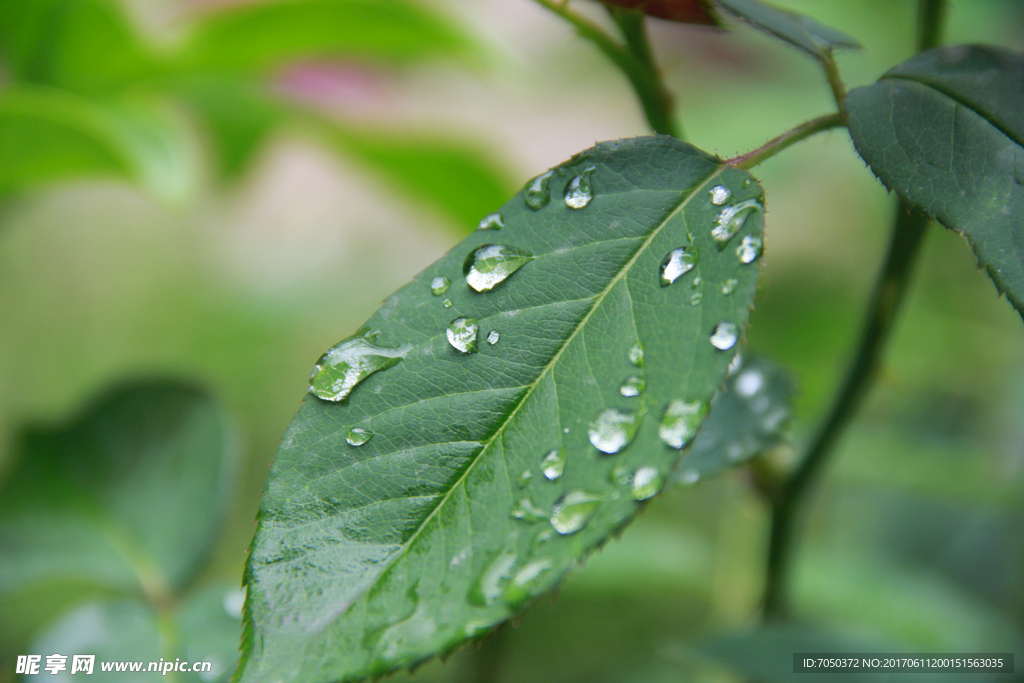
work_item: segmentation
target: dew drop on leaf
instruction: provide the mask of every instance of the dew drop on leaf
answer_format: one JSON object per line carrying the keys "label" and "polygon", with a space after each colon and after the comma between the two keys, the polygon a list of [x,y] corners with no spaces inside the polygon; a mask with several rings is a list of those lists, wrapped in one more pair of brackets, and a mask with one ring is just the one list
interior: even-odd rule
{"label": "dew drop on leaf", "polygon": [[755,199],[750,199],[722,209],[716,218],[711,234],[721,251],[726,245],[743,227],[748,216],[754,211],[763,211],[763,205]]}
{"label": "dew drop on leaf", "polygon": [[731,192],[728,187],[721,185],[713,187],[710,192],[712,204],[719,206],[723,205],[731,196]]}
{"label": "dew drop on leaf", "polygon": [[662,287],[670,286],[680,277],[694,268],[699,261],[699,253],[695,247],[680,247],[669,252],[662,261],[660,268],[660,283]]}
{"label": "dew drop on leaf", "polygon": [[629,486],[632,482],[632,473],[627,467],[620,465],[613,469],[609,476],[609,480],[613,483],[622,486]]}
{"label": "dew drop on leaf", "polygon": [[643,393],[646,387],[645,380],[641,377],[633,375],[626,378],[620,386],[620,394],[626,397],[636,397]]}
{"label": "dew drop on leaf", "polygon": [[475,353],[477,350],[477,338],[479,327],[477,321],[471,318],[460,317],[452,321],[447,328],[446,332],[447,338],[451,346],[461,353]]}
{"label": "dew drop on leaf", "polygon": [[499,230],[504,227],[503,218],[499,212],[495,212],[487,215],[479,222],[477,229],[480,230]]}
{"label": "dew drop on leaf", "polygon": [[726,295],[730,295],[734,293],[739,283],[738,279],[734,278],[730,278],[726,280],[721,289],[722,294]]}
{"label": "dew drop on leaf", "polygon": [[550,522],[553,528],[561,535],[569,535],[577,532],[584,528],[599,507],[601,500],[599,496],[581,491],[571,491],[562,496],[553,507]]}
{"label": "dew drop on leaf", "polygon": [[640,343],[636,343],[629,349],[628,356],[629,362],[636,367],[644,367],[645,356],[643,348]]}
{"label": "dew drop on leaf", "polygon": [[500,338],[500,333],[496,330],[491,330],[487,336],[487,340],[488,344],[493,345],[497,343]]}
{"label": "dew drop on leaf", "polygon": [[531,587],[535,586],[540,579],[552,569],[553,565],[551,560],[534,560],[518,571],[508,584],[503,593],[504,602],[510,606],[514,607],[519,605],[531,596]]}
{"label": "dew drop on leaf", "polygon": [[489,291],[502,282],[535,257],[530,253],[514,247],[503,245],[488,244],[479,247],[469,254],[464,263],[463,271],[468,285],[478,292]]}
{"label": "dew drop on leaf", "polygon": [[572,209],[581,209],[587,206],[593,200],[593,193],[590,181],[590,176],[596,167],[589,167],[581,173],[570,180],[566,186],[564,198],[566,205]]}
{"label": "dew drop on leaf", "polygon": [[362,428],[355,427],[348,430],[346,437],[346,442],[351,446],[358,447],[368,442],[373,436],[372,432]]}
{"label": "dew drop on leaf", "polygon": [[451,283],[451,282],[447,277],[441,276],[437,276],[431,280],[430,286],[432,294],[435,296],[439,296],[445,293],[448,289]]}
{"label": "dew drop on leaf", "polygon": [[743,360],[742,355],[738,350],[730,362],[730,363],[727,369],[727,377],[731,376],[737,372],[743,365]]}
{"label": "dew drop on leaf", "polygon": [[761,255],[763,248],[763,242],[761,238],[756,236],[747,235],[743,237],[740,244],[736,250],[737,256],[742,264],[749,264],[756,260]]}
{"label": "dew drop on leaf", "polygon": [[710,342],[715,348],[723,351],[730,349],[736,344],[738,337],[737,328],[736,324],[728,321],[722,321],[715,328],[710,338]]}
{"label": "dew drop on leaf", "polygon": [[491,605],[502,595],[504,584],[511,575],[517,559],[515,554],[506,552],[497,556],[484,570],[470,592],[470,602],[479,605]]}
{"label": "dew drop on leaf", "polygon": [[375,372],[392,367],[408,354],[412,347],[408,344],[397,348],[380,347],[371,342],[370,338],[375,336],[370,331],[362,330],[356,334],[342,341],[332,347],[321,356],[313,367],[310,377],[308,391],[319,398],[331,401],[341,401],[348,397],[358,384]]}
{"label": "dew drop on leaf", "polygon": [[549,187],[550,181],[553,171],[547,171],[528,182],[523,191],[525,203],[531,210],[536,211],[546,206],[550,201],[550,191]]}
{"label": "dew drop on leaf", "polygon": [[561,449],[551,449],[543,458],[541,462],[541,470],[547,480],[554,481],[560,478],[564,472],[565,462],[565,455]]}
{"label": "dew drop on leaf", "polygon": [[442,303],[445,308],[449,308],[453,305],[451,300],[447,298],[445,299],[444,299]]}
{"label": "dew drop on leaf", "polygon": [[608,408],[601,412],[590,425],[588,435],[591,442],[597,449],[606,454],[617,454],[627,447],[632,441],[635,436],[639,421],[636,413],[612,408]]}
{"label": "dew drop on leaf", "polygon": [[533,474],[531,470],[524,470],[519,476],[517,481],[520,488],[524,487],[532,480]]}
{"label": "dew drop on leaf", "polygon": [[701,401],[687,401],[680,399],[674,399],[668,405],[664,411],[658,432],[660,438],[667,445],[675,449],[685,448],[696,435],[708,412],[708,403]]}
{"label": "dew drop on leaf", "polygon": [[529,498],[524,498],[510,511],[510,516],[515,519],[528,522],[537,522],[542,521],[547,518],[547,514],[542,510],[536,507]]}
{"label": "dew drop on leaf", "polygon": [[631,493],[634,500],[641,501],[646,500],[654,496],[660,489],[663,483],[663,479],[658,469],[654,467],[646,466],[638,469],[632,477]]}

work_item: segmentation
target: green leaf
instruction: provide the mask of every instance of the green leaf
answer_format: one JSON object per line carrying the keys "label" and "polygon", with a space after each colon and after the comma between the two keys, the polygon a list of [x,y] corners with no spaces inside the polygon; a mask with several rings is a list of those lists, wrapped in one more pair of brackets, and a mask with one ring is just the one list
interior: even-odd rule
{"label": "green leaf", "polygon": [[736,355],[740,363],[726,381],[725,390],[718,393],[712,402],[709,415],[688,454],[681,461],[673,476],[677,482],[689,484],[744,464],[782,443],[791,416],[795,388],[792,379],[784,370],[768,360],[750,354]]}
{"label": "green leaf", "polygon": [[466,53],[470,46],[469,40],[443,17],[404,0],[295,0],[288,2],[266,2],[237,5],[202,18],[180,52],[177,68],[190,72],[241,73],[262,73],[287,61],[320,57],[367,58],[380,61],[400,63],[431,56],[448,56]]}
{"label": "green leaf", "polygon": [[[708,402],[721,384],[750,311],[760,269],[755,257],[745,266],[737,252],[762,239],[761,189],[748,174],[674,138],[658,136],[603,143],[539,177],[500,209],[503,228],[477,231],[387,300],[359,334],[319,361],[364,377],[341,403],[307,397],[282,441],[266,487],[245,578],[249,589],[240,681],[348,681],[414,664],[487,631],[557,584],[572,566],[630,520],[644,499],[655,494],[681,454],[659,438],[662,414],[671,402]],[[531,254],[515,272],[475,264],[474,253],[498,264],[502,249],[484,249],[489,243]],[[699,252],[699,264],[686,272],[682,249]],[[739,232],[721,246],[712,236],[734,231]],[[476,353],[467,352],[472,329],[477,331]],[[738,280],[731,295],[721,289],[731,277]],[[403,358],[391,367],[382,367],[396,352]],[[662,263],[673,283],[662,287]]]}
{"label": "green leaf", "polygon": [[853,38],[842,32],[820,23],[810,17],[754,0],[713,0],[716,5],[751,25],[792,45],[819,59],[826,59],[832,50],[840,48],[859,48],[860,44]]}
{"label": "green leaf", "polygon": [[216,404],[205,394],[190,387],[168,382],[142,382],[118,388],[102,397],[64,428],[33,428],[23,434],[18,462],[0,493],[0,544],[7,552],[0,556],[0,592],[15,590],[43,580],[89,581],[126,590],[141,590],[158,599],[189,582],[212,549],[233,468],[224,418]]}
{"label": "green leaf", "polygon": [[852,90],[846,98],[850,132],[857,150],[884,184],[902,198],[922,208],[946,226],[965,236],[981,265],[1018,311],[1024,315],[1024,87],[1024,54],[986,46],[954,46],[924,52],[890,70],[875,84]]}

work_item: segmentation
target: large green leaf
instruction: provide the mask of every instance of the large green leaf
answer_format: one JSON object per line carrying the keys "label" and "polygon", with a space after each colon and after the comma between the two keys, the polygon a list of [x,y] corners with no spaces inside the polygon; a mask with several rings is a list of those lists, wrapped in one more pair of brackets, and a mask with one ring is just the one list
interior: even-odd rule
{"label": "large green leaf", "polygon": [[102,397],[67,427],[32,429],[24,434],[17,464],[0,493],[0,592],[18,589],[39,581],[54,580],[92,581],[107,586],[164,597],[190,580],[210,552],[224,504],[232,468],[227,430],[220,409],[206,394],[176,383],[152,382],[127,385]]}
{"label": "large green leaf", "polygon": [[[664,430],[665,438],[681,448],[697,428],[690,416],[719,389],[749,314],[759,271],[762,190],[748,174],[671,137],[650,137],[599,144],[537,179],[499,210],[504,228],[476,231],[385,302],[361,332],[321,359],[314,386],[326,394],[351,392],[338,404],[308,396],[283,438],[265,490],[246,574],[249,591],[240,680],[348,681],[413,664],[485,632],[558,583],[571,566],[633,518],[643,500],[655,494],[681,454],[660,439],[662,415],[670,404],[688,429]],[[485,292],[504,257],[520,269]],[[682,250],[699,251],[699,264],[686,273]],[[669,260],[672,284],[661,286],[661,265]],[[632,444],[625,426],[633,417],[638,424]],[[464,261],[483,259],[464,279]]]}
{"label": "large green leaf", "polygon": [[1001,293],[1024,315],[1024,54],[985,46],[955,46],[926,51],[891,69],[877,83],[852,90],[846,98],[850,132],[857,150],[885,185],[964,236]]}
{"label": "large green leaf", "polygon": [[827,58],[833,49],[861,46],[856,40],[842,32],[822,24],[807,16],[775,7],[757,0],[713,0],[714,4],[755,27],[762,30],[819,59]]}

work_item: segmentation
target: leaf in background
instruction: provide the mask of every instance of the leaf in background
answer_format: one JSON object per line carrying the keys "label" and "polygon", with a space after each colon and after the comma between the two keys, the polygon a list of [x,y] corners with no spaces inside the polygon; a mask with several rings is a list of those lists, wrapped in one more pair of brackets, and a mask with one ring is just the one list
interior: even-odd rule
{"label": "leaf in background", "polygon": [[718,393],[712,401],[709,415],[688,454],[680,462],[673,476],[675,481],[686,484],[693,484],[698,480],[744,464],[781,443],[792,414],[792,405],[795,389],[792,379],[782,368],[767,360],[748,353],[737,356],[741,363],[726,381],[725,390]]}
{"label": "leaf in background", "polygon": [[714,4],[753,26],[774,36],[802,50],[819,59],[825,59],[832,50],[846,47],[859,49],[860,43],[846,34],[818,22],[810,17],[754,0],[713,0]]}
{"label": "leaf in background", "polygon": [[1024,55],[1004,49],[980,46],[955,46],[926,51],[891,69],[875,84],[851,90],[846,99],[850,132],[858,152],[887,187],[963,235],[1001,293],[1024,315]]}
{"label": "leaf in background", "polygon": [[104,395],[66,428],[29,430],[24,435],[17,465],[3,486],[0,503],[0,593],[48,580],[88,581],[129,590],[142,589],[155,597],[187,584],[210,552],[224,507],[233,466],[224,419],[218,406],[204,393],[174,382],[146,382],[126,386]]}
{"label": "leaf in background", "polygon": [[[662,423],[666,406],[709,401],[720,385],[748,317],[758,278],[758,259],[740,257],[762,238],[762,190],[749,175],[666,135],[603,143],[532,181],[500,210],[503,228],[477,231],[389,299],[362,331],[319,361],[336,372],[364,378],[340,404],[308,396],[284,436],[266,487],[245,578],[249,589],[240,680],[348,681],[414,664],[484,633],[557,584],[571,566],[633,518],[643,500],[655,495],[697,427],[692,421]],[[737,279],[730,295],[721,291],[728,279]]]}
{"label": "leaf in background", "polygon": [[284,62],[316,57],[367,58],[387,62],[404,62],[429,56],[452,56],[469,53],[473,43],[445,18],[403,0],[295,0],[290,2],[267,2],[238,5],[201,17],[194,28],[193,34],[180,51],[178,68],[191,72],[236,73],[257,73],[278,67]]}
{"label": "leaf in background", "polygon": [[722,23],[713,11],[711,3],[699,0],[600,0],[606,4],[618,6],[628,9],[639,11],[650,16],[677,22],[718,26]]}

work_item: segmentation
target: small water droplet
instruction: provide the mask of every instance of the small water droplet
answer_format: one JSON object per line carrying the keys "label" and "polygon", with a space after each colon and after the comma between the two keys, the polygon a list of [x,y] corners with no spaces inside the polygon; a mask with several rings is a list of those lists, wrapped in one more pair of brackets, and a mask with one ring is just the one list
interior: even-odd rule
{"label": "small water droplet", "polygon": [[461,317],[452,321],[446,331],[447,338],[451,346],[461,353],[475,353],[477,350],[477,336],[479,328],[476,320],[469,318]]}
{"label": "small water droplet", "polygon": [[510,513],[510,516],[515,519],[527,522],[537,522],[542,521],[547,518],[547,514],[535,506],[531,500],[523,497]]}
{"label": "small water droplet", "polygon": [[638,342],[631,347],[628,353],[629,362],[636,367],[644,367],[645,355],[642,345]]}
{"label": "small water droplet", "polygon": [[723,295],[730,295],[734,293],[739,283],[739,280],[735,278],[729,278],[724,283],[721,290]]}
{"label": "small water droplet", "polygon": [[698,291],[691,294],[690,299],[690,305],[695,306],[699,305],[702,301],[703,296],[702,292]]}
{"label": "small water droplet", "polygon": [[590,520],[600,505],[601,497],[581,491],[571,491],[562,496],[553,507],[550,522],[552,526],[560,535],[569,535],[580,531]]}
{"label": "small water droplet", "polygon": [[560,478],[564,472],[565,462],[565,456],[561,449],[551,449],[544,457],[541,462],[541,468],[545,478],[550,481],[554,481]]}
{"label": "small water droplet", "polygon": [[553,566],[552,561],[547,559],[532,561],[518,571],[509,583],[503,594],[504,601],[511,606],[519,605],[530,596],[530,588],[536,585],[540,578],[549,572]]}
{"label": "small water droplet", "polygon": [[496,330],[491,330],[487,336],[487,340],[488,344],[493,345],[497,343],[500,338],[500,333]]}
{"label": "small water droplet", "polygon": [[563,427],[563,433],[568,434],[570,433],[570,429],[569,427],[565,427],[564,429]]}
{"label": "small water droplet", "polygon": [[590,424],[588,432],[591,443],[600,451],[607,454],[616,454],[620,452],[630,444],[635,436],[638,425],[638,415],[631,411],[624,411],[612,408],[607,408]]}
{"label": "small water droplet", "polygon": [[537,176],[527,183],[523,190],[525,203],[531,210],[536,211],[542,208],[548,204],[550,200],[550,193],[549,184],[553,171],[547,171],[547,172]]}
{"label": "small water droplet", "polygon": [[743,363],[742,355],[738,350],[730,362],[730,363],[727,369],[727,376],[730,376],[734,374],[741,368]]}
{"label": "small water droplet", "polygon": [[634,375],[626,378],[620,387],[620,394],[626,397],[635,397],[644,392],[646,385],[645,380],[642,378]]}
{"label": "small water droplet", "polygon": [[613,483],[622,486],[629,486],[632,482],[633,474],[627,467],[620,465],[613,469],[609,476],[609,480]]}
{"label": "small water droplet", "polygon": [[346,442],[351,446],[358,447],[368,442],[373,436],[372,432],[362,428],[355,427],[348,430],[346,437]]}
{"label": "small water droplet", "polygon": [[633,476],[631,490],[634,500],[641,501],[649,499],[653,496],[660,490],[663,483],[663,478],[657,468],[647,466],[639,468]]}
{"label": "small water droplet", "polygon": [[760,391],[764,383],[764,378],[762,373],[756,369],[750,369],[738,376],[735,381],[736,390],[739,395],[746,398],[750,398]]}
{"label": "small water droplet", "polygon": [[576,209],[580,209],[585,207],[590,203],[593,198],[593,193],[590,182],[590,176],[596,167],[591,166],[578,175],[571,179],[566,186],[564,198],[566,204],[569,208]]}
{"label": "small water droplet", "polygon": [[437,276],[432,279],[430,285],[432,294],[435,296],[439,296],[445,293],[448,289],[451,283],[451,282],[447,277],[441,276]]}
{"label": "small water droplet", "polygon": [[722,321],[717,325],[710,338],[710,342],[715,348],[723,351],[730,349],[736,344],[738,337],[736,324],[728,321]]}
{"label": "small water droplet", "polygon": [[669,403],[664,412],[658,432],[663,442],[672,448],[679,449],[685,448],[696,435],[708,411],[708,403],[701,401],[687,401],[680,399],[674,399]]}
{"label": "small water droplet", "polygon": [[502,282],[535,257],[532,254],[514,247],[503,245],[487,244],[476,249],[468,255],[464,263],[463,271],[467,282],[475,291],[481,292],[489,291]]}
{"label": "small water droplet", "polygon": [[745,264],[749,264],[756,260],[761,255],[763,248],[763,242],[761,238],[756,236],[747,235],[743,237],[740,244],[736,250],[737,255],[741,263]]}
{"label": "small water droplet", "polygon": [[755,199],[743,201],[731,206],[724,207],[715,219],[715,224],[711,233],[720,251],[742,229],[748,216],[754,211],[763,211],[763,205]]}
{"label": "small water droplet", "polygon": [[518,484],[520,488],[524,487],[532,480],[533,474],[531,470],[527,469],[522,472],[518,478]]}
{"label": "small water droplet", "polygon": [[749,187],[754,183],[754,179],[751,177],[747,177],[742,183],[741,185],[744,189]]}
{"label": "small water droplet", "polygon": [[698,470],[692,469],[686,469],[680,475],[680,480],[683,484],[690,485],[696,484],[700,478],[700,474]]}
{"label": "small water droplet", "polygon": [[499,212],[495,212],[487,215],[482,219],[478,225],[478,230],[499,230],[504,227],[503,218]]}
{"label": "small water droplet", "polygon": [[478,605],[492,605],[503,593],[504,584],[511,575],[517,559],[515,554],[504,552],[497,556],[484,570],[470,592],[470,601]]}
{"label": "small water droplet", "polygon": [[680,277],[694,268],[699,263],[699,253],[695,247],[680,247],[669,252],[662,261],[660,268],[660,285],[665,287],[673,283]]}
{"label": "small water droplet", "polygon": [[451,300],[447,298],[445,299],[444,299],[442,303],[445,308],[450,308],[453,304]]}
{"label": "small water droplet", "polygon": [[408,354],[412,347],[408,345],[392,348],[377,346],[368,339],[370,332],[362,330],[357,334],[342,341],[332,347],[319,358],[312,370],[309,382],[308,391],[321,399],[333,401],[341,401],[348,397],[359,383],[375,372],[392,367]]}
{"label": "small water droplet", "polygon": [[731,196],[731,191],[726,187],[722,185],[717,185],[710,192],[712,204],[719,206],[723,205]]}

